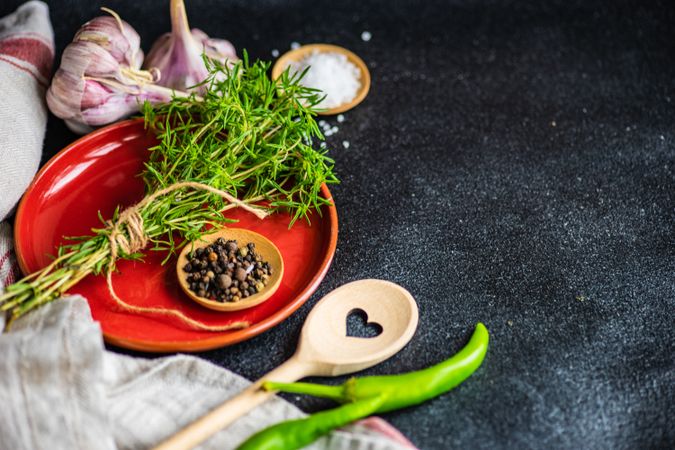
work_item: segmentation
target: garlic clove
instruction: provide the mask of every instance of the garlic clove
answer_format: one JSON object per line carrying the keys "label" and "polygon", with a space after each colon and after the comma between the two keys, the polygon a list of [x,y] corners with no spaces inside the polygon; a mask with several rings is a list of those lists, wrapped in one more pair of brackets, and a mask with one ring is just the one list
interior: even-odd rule
{"label": "garlic clove", "polygon": [[99,82],[91,80],[85,80],[83,95],[80,104],[82,110],[93,108],[107,101],[113,94],[112,89],[107,87]]}
{"label": "garlic clove", "polygon": [[72,43],[65,48],[61,60],[61,68],[65,68],[68,72],[76,74],[85,74],[89,76],[99,77],[112,76],[118,79],[120,66],[119,62],[108,52],[102,47],[92,42],[79,41]]}
{"label": "garlic clove", "polygon": [[57,117],[68,120],[78,118],[80,113],[85,80],[78,74],[59,68],[53,77],[49,88],[46,94],[46,101],[51,112]]}
{"label": "garlic clove", "polygon": [[83,109],[81,115],[84,123],[94,127],[108,124],[119,120],[139,110],[139,99],[132,95],[116,93],[109,95],[106,100],[87,109]]}
{"label": "garlic clove", "polygon": [[193,28],[191,31],[193,37],[200,46],[203,52],[209,57],[224,63],[229,60],[238,61],[235,48],[231,42],[225,39],[211,38],[204,32],[197,28]]}
{"label": "garlic clove", "polygon": [[229,41],[223,39],[207,38],[201,41],[204,49],[204,53],[210,58],[220,61],[224,63],[229,62],[234,62],[238,60],[235,48]]}
{"label": "garlic clove", "polygon": [[119,62],[134,68],[140,68],[143,60],[143,53],[140,47],[140,37],[136,31],[127,23],[123,21],[113,12],[108,11],[115,15],[112,17],[102,16],[93,19],[83,25],[74,37],[73,41],[82,41],[91,42],[100,46],[110,53],[112,57]]}

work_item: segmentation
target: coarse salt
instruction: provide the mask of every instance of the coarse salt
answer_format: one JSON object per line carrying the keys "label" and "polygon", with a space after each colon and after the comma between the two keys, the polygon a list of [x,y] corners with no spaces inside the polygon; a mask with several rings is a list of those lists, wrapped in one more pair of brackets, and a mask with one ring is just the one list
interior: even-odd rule
{"label": "coarse salt", "polygon": [[345,55],[333,52],[319,52],[315,51],[298,62],[291,64],[292,70],[296,72],[300,72],[310,67],[301,82],[305,86],[321,90],[326,96],[316,107],[330,109],[352,101],[356,96],[361,85],[360,78],[361,74],[357,66],[350,62]]}
{"label": "coarse salt", "polygon": [[273,49],[271,52],[272,56],[274,57],[278,57],[280,53],[278,49]]}
{"label": "coarse salt", "polygon": [[368,31],[363,31],[361,34],[361,39],[365,42],[367,42],[371,40],[372,36],[372,34]]}

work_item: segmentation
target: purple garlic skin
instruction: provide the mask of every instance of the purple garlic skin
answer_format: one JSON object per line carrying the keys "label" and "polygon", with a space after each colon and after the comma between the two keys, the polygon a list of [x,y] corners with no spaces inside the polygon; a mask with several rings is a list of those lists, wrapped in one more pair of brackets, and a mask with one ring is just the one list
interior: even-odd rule
{"label": "purple garlic skin", "polygon": [[140,36],[129,24],[114,17],[102,16],[94,19],[86,23],[79,29],[72,41],[87,41],[97,44],[107,51],[115,60],[122,64],[138,69],[140,68],[143,61],[143,52],[140,47]]}
{"label": "purple garlic skin", "polygon": [[64,50],[59,68],[56,72],[46,95],[47,104],[51,112],[58,117],[63,119],[72,131],[83,134],[97,127],[115,122],[137,112],[145,100],[154,103],[169,102],[172,96],[186,96],[184,92],[175,92],[154,84],[158,77],[157,71],[145,71],[140,69],[143,59],[143,53],[140,47],[140,38],[135,30],[111,11],[112,17],[97,17],[86,23],[79,29],[73,40]]}
{"label": "purple garlic skin", "polygon": [[[190,30],[183,0],[171,0],[171,13],[172,31],[159,37],[152,47],[145,60],[144,67],[148,70],[153,69],[158,71],[160,75],[157,84],[173,89],[188,90],[203,81],[208,75],[208,71],[203,61],[202,54],[206,54],[209,58],[219,61],[224,64],[231,63],[237,60],[235,48],[229,41],[222,39],[209,38],[207,34],[197,28]],[[202,93],[207,87],[201,86],[195,89]]]}
{"label": "purple garlic skin", "polygon": [[[97,17],[84,24],[64,51],[59,69],[55,73],[46,96],[48,107],[53,114],[63,119],[74,132],[83,134],[97,127],[115,122],[137,112],[145,101],[155,104],[169,102],[173,96],[185,97],[190,95],[185,90],[202,82],[209,75],[201,54],[225,64],[237,60],[235,49],[229,41],[209,38],[203,31],[189,28],[183,0],[171,0],[172,31],[160,37],[153,46],[145,62],[146,70],[142,70],[143,56],[138,33],[115,13],[104,8],[111,16]],[[207,87],[201,86],[196,91],[204,91]]]}

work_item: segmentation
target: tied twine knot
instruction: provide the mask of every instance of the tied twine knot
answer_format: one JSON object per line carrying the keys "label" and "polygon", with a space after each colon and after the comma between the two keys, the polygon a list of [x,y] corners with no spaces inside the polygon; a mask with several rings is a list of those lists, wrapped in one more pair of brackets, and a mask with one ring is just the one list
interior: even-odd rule
{"label": "tied twine knot", "polygon": [[[135,205],[124,210],[119,216],[118,220],[113,224],[109,238],[111,250],[111,254],[117,257],[119,250],[128,255],[135,253],[143,249],[147,245],[148,239],[143,227],[144,222],[139,210]],[[124,234],[121,229],[122,225],[126,225],[127,235]]]}
{"label": "tied twine knot", "polygon": [[182,188],[190,188],[207,191],[217,195],[262,219],[268,215],[267,211],[250,206],[227,192],[202,183],[192,182],[180,182],[169,186],[145,197],[139,202],[122,211],[115,222],[110,224],[111,230],[109,235],[110,257],[106,272],[106,280],[109,293],[119,307],[127,312],[174,317],[190,328],[207,331],[223,331],[248,327],[250,323],[241,321],[223,325],[208,325],[193,319],[178,310],[159,307],[151,307],[132,305],[122,300],[115,292],[112,281],[112,272],[114,271],[115,263],[120,253],[130,255],[144,249],[149,240],[144,228],[144,222],[141,213],[143,208],[159,197]]}

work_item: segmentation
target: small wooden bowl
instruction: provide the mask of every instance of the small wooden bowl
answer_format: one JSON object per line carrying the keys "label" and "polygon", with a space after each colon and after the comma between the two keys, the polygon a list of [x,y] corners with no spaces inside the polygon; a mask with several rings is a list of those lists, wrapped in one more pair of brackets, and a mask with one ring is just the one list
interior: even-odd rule
{"label": "small wooden bowl", "polygon": [[[210,309],[221,311],[237,311],[258,305],[270,298],[279,287],[284,271],[283,257],[277,247],[267,238],[255,232],[246,229],[226,228],[215,233],[204,236],[202,240],[194,242],[194,245],[186,245],[178,257],[176,265],[176,271],[179,283],[184,292],[194,301]],[[273,271],[265,288],[261,291],[237,302],[220,302],[198,296],[190,289],[186,280],[186,272],[182,269],[188,263],[188,255],[192,250],[209,245],[219,238],[227,240],[235,240],[240,247],[250,243],[254,243],[256,252],[261,256],[263,261],[268,262]]]}
{"label": "small wooden bowl", "polygon": [[276,80],[289,65],[293,62],[298,62],[308,55],[315,51],[322,52],[338,53],[346,56],[348,60],[358,68],[361,73],[360,81],[361,85],[357,94],[352,101],[330,109],[316,111],[320,115],[333,115],[344,112],[353,108],[363,101],[369,91],[371,80],[369,71],[362,59],[352,52],[342,47],[328,44],[307,44],[284,54],[277,60],[272,69],[272,79]]}

